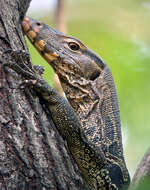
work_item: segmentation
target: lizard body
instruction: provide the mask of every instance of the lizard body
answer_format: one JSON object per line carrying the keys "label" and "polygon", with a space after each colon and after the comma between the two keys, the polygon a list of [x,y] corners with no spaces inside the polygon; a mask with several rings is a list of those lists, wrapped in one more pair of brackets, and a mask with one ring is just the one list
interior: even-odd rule
{"label": "lizard body", "polygon": [[[79,40],[73,37],[67,36],[53,29],[45,24],[29,18],[25,18],[22,25],[25,33],[35,47],[39,52],[53,68],[58,76],[69,103],[55,92],[55,100],[53,103],[47,90],[43,91],[41,86],[41,91],[37,90],[50,105],[49,108],[53,116],[54,122],[59,126],[58,129],[63,137],[67,140],[68,146],[83,176],[89,185],[94,189],[102,189],[106,190],[117,189],[121,189],[129,185],[130,179],[128,171],[124,160],[122,144],[120,114],[115,86],[111,72],[107,64],[103,62],[101,58],[88,48]],[[77,130],[81,124],[81,131],[84,130],[85,137],[80,136],[75,129],[76,126]],[[62,112],[62,117],[58,122],[56,107],[59,105],[57,109],[60,110],[59,116]],[[65,123],[65,114],[69,119],[70,124],[65,125],[67,121]],[[75,120],[69,116],[69,114],[78,116]],[[65,109],[65,106],[70,103],[71,105]],[[68,112],[64,111],[66,110],[71,110]],[[62,100],[62,103],[57,103]],[[60,127],[61,125],[66,127]]]}

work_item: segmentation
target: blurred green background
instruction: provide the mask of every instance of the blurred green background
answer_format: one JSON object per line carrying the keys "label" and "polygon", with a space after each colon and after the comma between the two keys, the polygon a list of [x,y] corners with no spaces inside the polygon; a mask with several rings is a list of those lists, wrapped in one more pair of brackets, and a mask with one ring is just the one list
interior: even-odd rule
{"label": "blurred green background", "polygon": [[[124,1],[116,0],[111,0],[107,1],[101,0],[68,0],[66,3],[66,7],[65,14],[68,34],[79,38],[90,48],[99,54],[105,61],[108,64],[112,71],[116,85],[119,99],[121,113],[122,129],[124,148],[125,157],[131,176],[133,176],[136,168],[150,144],[150,37],[150,27],[149,23],[150,17],[150,1],[138,0],[128,0]],[[34,64],[40,64],[44,66],[46,70],[44,77],[53,86],[53,73],[50,67],[38,54],[28,41],[28,43],[32,58]],[[38,13],[34,14],[34,18],[37,18],[55,27],[54,18],[54,12],[52,11],[40,18]],[[33,16],[31,12],[29,16]]]}

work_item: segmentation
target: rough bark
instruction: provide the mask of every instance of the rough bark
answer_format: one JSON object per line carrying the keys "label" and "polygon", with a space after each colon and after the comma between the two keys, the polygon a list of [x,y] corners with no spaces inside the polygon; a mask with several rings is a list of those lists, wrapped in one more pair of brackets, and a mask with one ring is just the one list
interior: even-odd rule
{"label": "rough bark", "polygon": [[[0,0],[0,190],[19,190],[28,189],[26,190],[35,189],[45,190],[47,189],[51,190],[55,189],[74,190],[80,189],[84,190],[88,189],[84,183],[78,169],[71,156],[64,141],[59,134],[44,104],[33,90],[20,85],[23,79],[10,69],[4,69],[3,64],[8,63],[10,64],[16,60],[18,65],[20,60],[15,59],[9,53],[5,54],[8,56],[2,56],[7,49],[18,50],[25,50],[27,51],[21,27],[21,22],[26,11],[29,6],[31,0]],[[30,66],[30,63],[26,63]]]}
{"label": "rough bark", "polygon": [[150,181],[150,148],[149,148],[147,152],[144,156],[139,165],[134,175],[131,186],[131,189],[137,189],[142,188],[142,185],[143,187],[146,183],[146,185],[149,185],[149,189],[150,187],[150,182],[147,183],[147,181],[149,181]]}

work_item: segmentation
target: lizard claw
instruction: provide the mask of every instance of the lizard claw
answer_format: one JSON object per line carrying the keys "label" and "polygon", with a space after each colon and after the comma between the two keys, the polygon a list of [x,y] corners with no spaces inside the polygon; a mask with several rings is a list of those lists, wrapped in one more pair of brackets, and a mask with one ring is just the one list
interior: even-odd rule
{"label": "lizard claw", "polygon": [[[13,69],[16,73],[21,74],[24,78],[29,79],[37,80],[35,79],[39,78],[38,75],[42,76],[41,75],[43,74],[44,70],[43,68],[39,66],[38,66],[35,70],[31,64],[30,60],[30,56],[29,55],[26,51],[22,50],[17,50],[7,49],[3,54],[2,56],[5,56],[7,62],[4,63],[3,66],[6,67]],[[8,53],[11,56],[6,56]],[[6,71],[7,73],[7,70]]]}
{"label": "lizard claw", "polygon": [[21,75],[26,79],[31,79],[36,80],[38,78],[36,73],[28,67],[26,65],[25,69],[20,66],[23,66],[16,63],[14,63],[8,64],[10,63],[5,63],[3,64],[4,68],[7,67],[12,69],[17,73]]}
{"label": "lizard claw", "polygon": [[38,81],[41,80],[41,75],[39,75],[36,71],[32,70],[26,65],[26,68],[25,69],[20,66],[22,65],[17,65],[19,64],[12,62],[14,63],[8,64],[10,63],[4,63],[3,66],[6,73],[8,72],[8,69],[6,68],[9,68],[16,72],[17,74],[21,75],[24,79],[21,83],[20,85],[19,83],[19,88],[23,89],[27,87],[32,88],[33,88]]}
{"label": "lizard claw", "polygon": [[3,56],[6,56],[8,53],[11,57],[12,58],[17,62],[22,61],[24,61],[26,63],[32,62],[30,60],[29,52],[28,54],[25,50],[14,50],[9,48],[3,52]]}
{"label": "lizard claw", "polygon": [[40,65],[34,65],[33,67],[34,69],[38,74],[42,76],[44,73],[44,68]]}
{"label": "lizard claw", "polygon": [[[21,75],[26,78],[27,77],[36,78],[34,77],[36,74],[42,76],[44,72],[44,68],[41,66],[40,65],[34,66],[31,65],[30,58],[29,54],[26,51],[22,50],[18,50],[16,51],[11,49],[7,49],[6,52],[5,50],[2,56],[5,56],[6,60],[7,60],[11,62],[10,64],[6,63],[3,64],[4,68],[6,65],[7,67],[11,68],[19,74],[23,74]],[[10,56],[10,58],[8,58],[7,54],[11,55]],[[30,64],[30,65],[28,64],[29,62]],[[12,61],[13,58],[13,63]],[[17,63],[19,64],[16,64]]]}
{"label": "lizard claw", "polygon": [[[12,49],[7,49],[2,55],[6,57],[6,60],[4,64],[3,62],[3,66],[6,73],[8,72],[8,68],[12,69],[14,71],[18,74],[22,76],[25,80],[22,82],[21,86],[23,85],[32,87],[37,85],[35,85],[35,84],[42,80],[42,74],[44,73],[44,69],[43,67],[38,65],[39,66],[33,66],[28,64],[29,58],[30,60],[29,54],[21,50],[17,51],[13,51]],[[10,56],[5,56],[8,53]]]}

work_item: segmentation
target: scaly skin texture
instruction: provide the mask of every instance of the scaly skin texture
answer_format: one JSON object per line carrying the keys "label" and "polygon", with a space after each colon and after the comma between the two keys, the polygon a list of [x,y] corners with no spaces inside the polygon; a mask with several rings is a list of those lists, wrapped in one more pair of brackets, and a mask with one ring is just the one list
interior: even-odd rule
{"label": "scaly skin texture", "polygon": [[[123,154],[121,130],[120,115],[117,96],[112,74],[106,63],[103,62],[101,58],[88,48],[79,40],[73,37],[67,36],[53,29],[45,24],[30,18],[25,18],[22,24],[24,32],[38,51],[47,61],[51,65],[58,76],[69,103],[65,100],[61,106],[56,108],[57,103],[62,97],[56,98],[55,103],[49,103],[49,108],[53,114],[53,119],[62,135],[67,141],[70,150],[83,176],[89,185],[94,189],[102,189],[106,190],[127,188],[129,184],[130,180],[129,174],[125,162]],[[50,96],[47,96],[48,90],[44,93],[37,88],[35,84],[35,89],[40,93],[47,102],[51,102]],[[64,117],[69,118],[72,111],[76,118],[70,125],[65,121]],[[85,137],[83,137],[82,133],[73,133],[75,125],[77,129],[81,127],[81,131],[84,131]],[[63,112],[62,117],[59,123],[57,116],[57,112],[59,109]],[[64,110],[71,110],[74,110],[67,112]],[[58,93],[56,93],[56,97],[58,97]],[[80,138],[75,135],[78,134]]]}

